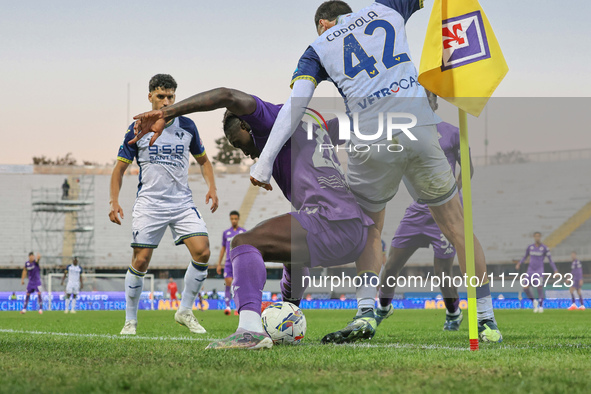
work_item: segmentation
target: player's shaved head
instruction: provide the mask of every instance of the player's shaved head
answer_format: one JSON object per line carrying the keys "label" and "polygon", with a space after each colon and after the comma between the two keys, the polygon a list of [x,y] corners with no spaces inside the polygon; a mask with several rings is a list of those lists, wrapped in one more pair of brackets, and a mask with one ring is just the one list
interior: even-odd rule
{"label": "player's shaved head", "polygon": [[332,1],[327,1],[321,4],[318,8],[315,15],[315,27],[318,27],[319,23],[321,19],[332,21],[336,20],[338,16],[347,14],[353,12],[350,6],[346,2],[338,0],[330,0]]}
{"label": "player's shaved head", "polygon": [[251,128],[249,124],[243,120],[242,120],[236,115],[229,111],[226,111],[224,115],[223,122],[224,133],[229,143],[236,148],[240,149],[244,154],[252,159],[259,157],[260,152],[255,145],[251,133]]}
{"label": "player's shaved head", "polygon": [[251,131],[250,125],[241,119],[236,115],[229,111],[226,111],[223,118],[223,129],[226,136],[230,141],[234,133],[238,132],[243,129],[249,132]]}
{"label": "player's shaved head", "polygon": [[168,74],[157,74],[152,77],[149,82],[149,92],[152,92],[159,88],[166,90],[171,89],[176,90],[177,86],[176,82],[172,76]]}

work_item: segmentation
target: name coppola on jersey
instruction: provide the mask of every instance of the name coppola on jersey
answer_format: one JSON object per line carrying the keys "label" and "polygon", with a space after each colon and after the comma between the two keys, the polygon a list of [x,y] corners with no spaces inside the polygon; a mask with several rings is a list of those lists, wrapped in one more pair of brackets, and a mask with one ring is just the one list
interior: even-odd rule
{"label": "name coppola on jersey", "polygon": [[365,16],[361,16],[355,20],[345,27],[344,26],[333,32],[326,37],[327,41],[331,42],[335,40],[335,39],[356,29],[362,27],[370,22],[374,19],[379,18],[379,16],[375,11],[371,11]]}
{"label": "name coppola on jersey", "polygon": [[[402,152],[405,148],[400,144],[394,142],[395,137],[402,133],[412,141],[417,141],[417,139],[410,130],[417,125],[418,121],[416,116],[410,113],[396,112],[381,112],[377,114],[378,131],[370,134],[365,134],[360,131],[359,122],[359,112],[349,113],[332,110],[329,112],[335,114],[339,122],[339,140],[344,141],[351,141],[351,128],[358,141],[366,141],[369,143],[349,143],[344,147],[336,146],[332,144],[319,143],[318,146],[319,151],[336,149],[337,151],[342,150],[360,152],[367,152],[373,149],[379,151],[383,148],[389,152],[396,153]],[[328,129],[327,123],[322,115],[317,111],[309,109],[315,114],[306,113],[307,117],[306,116],[302,119],[306,124],[307,140],[315,140],[314,127],[319,126],[322,128]],[[385,139],[391,143],[377,143]]]}

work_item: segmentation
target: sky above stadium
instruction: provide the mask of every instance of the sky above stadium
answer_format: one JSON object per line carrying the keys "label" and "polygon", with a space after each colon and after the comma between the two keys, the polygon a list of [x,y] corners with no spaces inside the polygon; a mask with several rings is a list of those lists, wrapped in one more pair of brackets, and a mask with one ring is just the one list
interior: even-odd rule
{"label": "sky above stadium", "polygon": [[[290,94],[289,81],[301,54],[316,37],[313,21],[314,12],[321,1],[304,0],[296,2],[261,0],[249,2],[236,0],[218,1],[112,1],[89,2],[59,1],[3,2],[0,18],[0,44],[2,85],[4,89],[0,102],[4,119],[0,126],[5,147],[0,164],[31,164],[33,156],[57,157],[71,152],[75,158],[104,164],[113,162],[128,125],[127,92],[129,83],[131,115],[149,110],[147,85],[151,76],[158,73],[170,73],[178,82],[177,101],[199,92],[221,86],[237,88],[272,102],[283,103]],[[591,89],[591,45],[590,2],[581,0],[565,3],[547,0],[480,0],[492,24],[510,68],[509,73],[493,97],[580,97],[573,101],[561,101],[561,107],[570,108],[569,102],[576,102],[582,109],[591,99],[583,99]],[[500,122],[495,125],[495,112],[492,105],[489,112],[489,152],[520,150],[524,152],[591,148],[591,139],[584,123],[575,121],[559,130],[558,114],[550,129],[547,121],[536,119],[539,124],[514,130]],[[424,9],[414,15],[406,25],[413,59],[418,68],[425,32],[433,2],[426,0]],[[196,123],[210,156],[215,152],[213,140],[223,135],[221,127],[222,110],[210,113],[189,115]],[[470,135],[473,155],[484,155],[482,127],[476,127]],[[332,85],[324,82],[317,91],[316,96],[333,97],[338,94]],[[371,0],[350,0],[349,4],[356,10],[371,4]],[[530,108],[526,115],[534,120],[537,111]],[[545,108],[552,108],[551,101],[545,101]],[[458,123],[451,115],[447,121]],[[484,122],[483,117],[471,123]]]}

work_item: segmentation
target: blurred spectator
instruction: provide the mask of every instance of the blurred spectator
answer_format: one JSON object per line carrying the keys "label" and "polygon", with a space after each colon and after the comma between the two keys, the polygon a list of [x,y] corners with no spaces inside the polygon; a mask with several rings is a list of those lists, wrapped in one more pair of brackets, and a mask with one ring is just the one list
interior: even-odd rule
{"label": "blurred spectator", "polygon": [[70,184],[69,183],[67,179],[67,177],[64,181],[64,182],[62,185],[62,199],[68,199],[69,197]]}

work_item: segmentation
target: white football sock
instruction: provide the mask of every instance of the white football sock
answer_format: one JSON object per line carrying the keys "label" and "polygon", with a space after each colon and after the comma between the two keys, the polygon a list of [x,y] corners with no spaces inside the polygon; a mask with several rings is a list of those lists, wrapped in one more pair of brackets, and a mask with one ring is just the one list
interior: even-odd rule
{"label": "white football sock", "polygon": [[199,292],[200,291],[207,276],[208,263],[197,262],[192,260],[187,269],[184,279],[184,288],[182,295],[181,303],[179,309],[181,313],[192,310]]}
{"label": "white football sock", "polygon": [[260,333],[264,332],[264,328],[263,328],[261,319],[261,315],[253,311],[247,310],[242,310],[239,314],[239,324],[238,328],[241,328],[250,331]]}
{"label": "white football sock", "polygon": [[358,315],[362,314],[362,310],[375,309],[375,298],[377,294],[377,285],[379,282],[378,277],[375,273],[371,272],[367,272],[360,275],[362,281],[362,285],[356,288],[356,295],[358,303]]}
{"label": "white football sock", "polygon": [[477,317],[479,322],[485,320],[491,320],[495,321],[493,306],[490,289],[489,283],[486,283],[481,286],[476,288],[477,304]]}
{"label": "white football sock", "polygon": [[70,309],[70,298],[68,298],[70,297],[66,298],[65,303],[65,309],[66,311]]}
{"label": "white football sock", "polygon": [[73,298],[71,302],[71,309],[73,312],[76,308],[76,298]]}
{"label": "white football sock", "polygon": [[141,272],[130,266],[126,274],[125,283],[126,307],[126,321],[133,320],[137,320],[137,311],[140,298],[143,288],[144,276],[147,272]]}
{"label": "white football sock", "polygon": [[494,321],[495,320],[492,299],[490,295],[484,297],[477,300],[477,313],[478,321],[486,320],[490,319]]}

